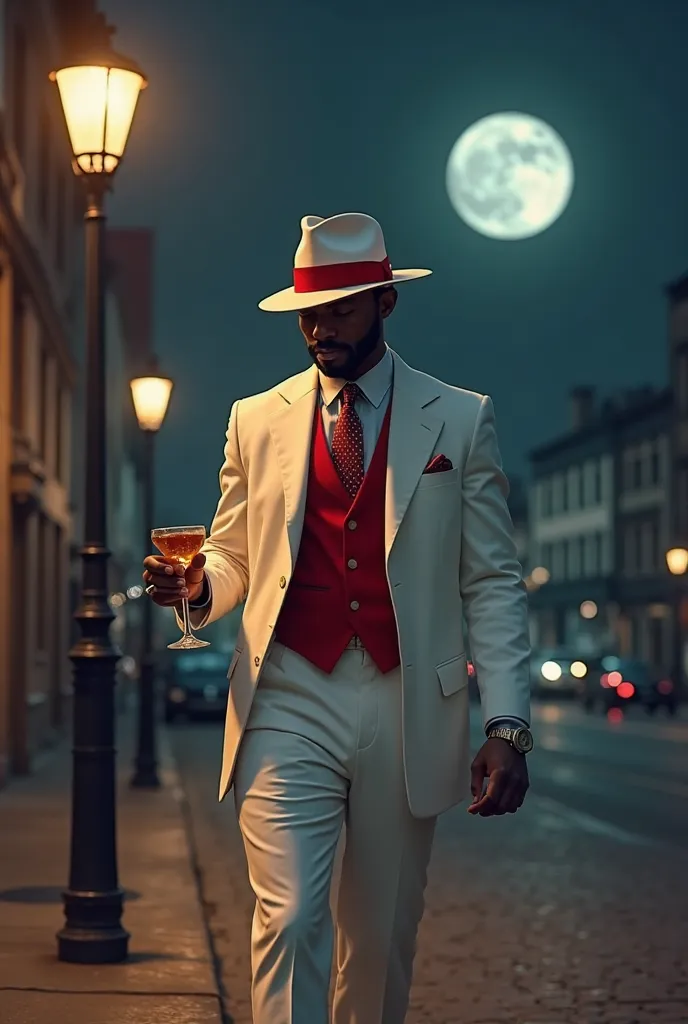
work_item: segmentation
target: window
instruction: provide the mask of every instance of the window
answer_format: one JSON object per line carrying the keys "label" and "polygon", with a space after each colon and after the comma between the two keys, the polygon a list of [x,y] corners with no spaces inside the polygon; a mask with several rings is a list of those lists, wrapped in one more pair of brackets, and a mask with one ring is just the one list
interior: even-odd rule
{"label": "window", "polygon": [[551,517],[553,509],[552,494],[552,481],[551,478],[543,481],[541,485],[542,517]]}
{"label": "window", "polygon": [[602,469],[600,460],[596,460],[594,468],[593,486],[594,504],[599,505],[602,500]]}
{"label": "window", "polygon": [[26,108],[27,56],[26,38],[24,30],[20,24],[15,24],[13,35],[12,109],[12,127],[14,142],[19,157],[23,160],[26,146]]}
{"label": "window", "polygon": [[580,536],[578,540],[579,554],[578,553],[580,571],[580,575],[583,576],[587,575],[586,556],[586,536]]}
{"label": "window", "polygon": [[679,414],[688,415],[688,347],[683,346],[678,352],[676,359],[676,384],[678,407]]}
{"label": "window", "polygon": [[569,489],[569,480],[567,474],[563,474],[561,478],[561,510],[565,512],[569,511],[570,504]]}
{"label": "window", "polygon": [[603,550],[603,534],[599,532],[595,534],[594,562],[596,575],[604,575]]}
{"label": "window", "polygon": [[550,543],[542,544],[541,552],[542,556],[542,565],[552,574],[552,546]]}
{"label": "window", "polygon": [[19,433],[24,429],[24,374],[25,370],[24,363],[25,354],[24,337],[24,312],[21,300],[15,294],[12,324],[12,392],[11,396],[12,410],[12,425]]}
{"label": "window", "polygon": [[584,467],[581,467],[578,472],[578,504],[581,509],[585,507],[586,500],[585,493],[585,474]]}
{"label": "window", "polygon": [[567,539],[562,542],[562,578],[566,579],[570,578],[570,543]]}
{"label": "window", "polygon": [[661,456],[659,444],[657,440],[653,445],[650,460],[650,481],[653,486],[659,485],[661,481]]}
{"label": "window", "polygon": [[643,485],[643,461],[640,453],[636,452],[633,460],[632,483],[633,490],[640,490]]}
{"label": "window", "polygon": [[49,226],[50,208],[50,188],[52,179],[51,170],[51,151],[50,138],[51,126],[48,111],[44,104],[40,114],[39,135],[38,186],[38,209],[41,225],[45,228]]}
{"label": "window", "polygon": [[65,233],[66,227],[65,223],[66,211],[66,183],[64,171],[60,169],[57,173],[55,184],[55,262],[59,271],[64,271],[66,259],[65,244]]}

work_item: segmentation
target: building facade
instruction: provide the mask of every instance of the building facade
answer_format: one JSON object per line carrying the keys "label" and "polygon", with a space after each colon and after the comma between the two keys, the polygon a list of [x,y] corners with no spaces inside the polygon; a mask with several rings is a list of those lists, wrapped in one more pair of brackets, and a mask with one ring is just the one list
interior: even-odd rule
{"label": "building facade", "polygon": [[63,51],[63,25],[56,5],[30,0],[7,0],[2,6],[3,75],[0,138],[0,782],[11,772],[27,772],[34,755],[62,729],[69,690],[68,637],[68,593],[70,514],[71,397],[78,372],[72,347],[75,301],[78,290],[78,242],[80,235],[76,184],[71,169],[71,154],[57,94],[47,75]]}
{"label": "building facade", "polygon": [[[87,29],[96,7],[91,0],[0,0],[0,50],[3,66],[0,101],[0,787],[11,775],[29,772],[37,756],[67,730],[71,719],[72,667],[67,654],[78,633],[72,618],[81,588],[81,565],[78,553],[83,533],[83,397],[84,335],[83,188],[72,172],[72,157],[57,90],[47,76]],[[140,579],[140,560],[143,550],[140,492],[139,439],[128,382],[136,368],[132,353],[140,354],[150,341],[150,297],[141,299],[153,272],[131,284],[137,267],[129,267],[129,277],[117,268],[132,255],[132,244],[119,255],[114,241],[107,274],[108,513],[111,549],[111,589],[114,593]],[[126,652],[133,642],[119,613],[113,633]]]}
{"label": "building facade", "polygon": [[615,653],[643,658],[667,672],[673,667],[674,647],[670,587],[665,557],[671,534],[670,516],[672,477],[671,440],[673,405],[671,390],[638,389],[597,405],[591,388],[578,388],[571,394],[571,428],[568,433],[531,453],[532,480],[529,506],[530,566],[546,569],[550,579],[530,592],[534,645],[544,648],[564,646],[583,653]]}

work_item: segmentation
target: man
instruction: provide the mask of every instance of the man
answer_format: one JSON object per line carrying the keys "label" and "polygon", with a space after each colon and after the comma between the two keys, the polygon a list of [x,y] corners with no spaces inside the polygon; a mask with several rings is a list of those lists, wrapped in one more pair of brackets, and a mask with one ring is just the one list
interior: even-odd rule
{"label": "man", "polygon": [[256,902],[252,933],[252,999],[255,1024],[325,1024],[333,946],[329,893],[338,838],[347,824],[337,910],[337,973],[333,1014],[334,1024],[400,1024],[404,1021],[436,817],[466,797],[469,777],[468,676],[462,624],[465,615],[488,737],[470,770],[474,816],[516,812],[528,788],[529,652],[526,597],[517,561],[490,398],[446,385],[407,366],[385,343],[383,325],[397,304],[396,284],[428,275],[426,270],[392,271],[379,223],[360,213],[305,218],[295,259],[294,284],[259,304],[267,311],[296,311],[313,367],[262,394],[236,402],[230,416],[217,512],[206,545],[186,574],[156,556],[145,559],[147,588],[159,605],[172,606],[188,595],[196,628],[218,619],[247,600],[232,662],[219,799],[232,787]]}

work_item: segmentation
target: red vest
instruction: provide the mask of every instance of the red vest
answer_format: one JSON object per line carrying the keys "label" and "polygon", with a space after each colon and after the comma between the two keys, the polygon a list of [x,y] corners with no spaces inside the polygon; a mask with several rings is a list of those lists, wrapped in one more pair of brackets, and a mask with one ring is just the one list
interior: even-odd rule
{"label": "red vest", "polygon": [[316,407],[303,531],[294,573],[276,627],[276,639],[327,673],[331,673],[352,637],[358,636],[380,671],[386,674],[400,664],[397,628],[386,574],[384,533],[387,456],[391,408],[390,402],[373,458],[353,504],[336,471],[325,435],[320,407]]}

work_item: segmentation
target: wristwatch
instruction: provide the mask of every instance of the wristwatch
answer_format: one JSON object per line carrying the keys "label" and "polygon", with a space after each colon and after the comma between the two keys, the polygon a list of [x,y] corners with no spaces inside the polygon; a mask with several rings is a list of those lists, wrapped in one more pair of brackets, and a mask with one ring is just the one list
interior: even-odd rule
{"label": "wristwatch", "polygon": [[503,726],[496,726],[489,729],[487,735],[488,738],[499,738],[505,740],[512,745],[516,751],[522,754],[526,754],[532,751],[534,745],[531,730],[524,726],[514,728]]}

